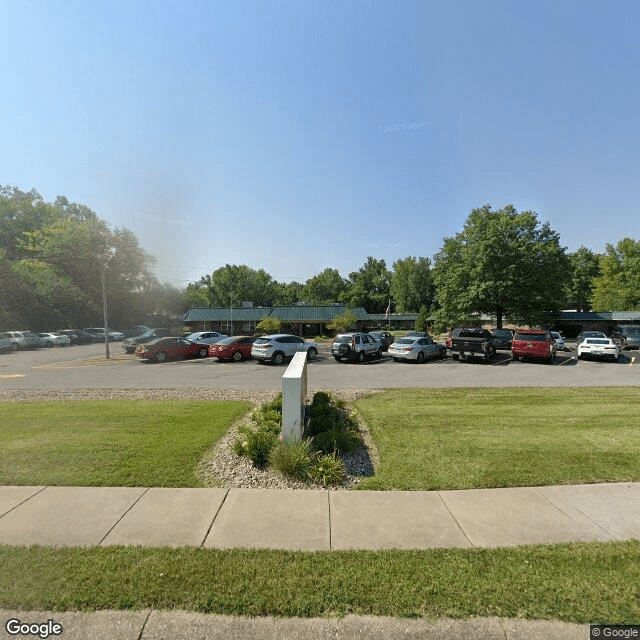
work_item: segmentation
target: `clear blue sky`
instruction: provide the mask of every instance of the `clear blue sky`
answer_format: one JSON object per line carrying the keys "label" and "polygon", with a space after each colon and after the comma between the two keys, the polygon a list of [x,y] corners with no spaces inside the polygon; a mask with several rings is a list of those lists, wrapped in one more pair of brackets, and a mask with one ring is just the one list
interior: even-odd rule
{"label": "clear blue sky", "polygon": [[626,236],[640,238],[640,3],[572,1],[512,2],[261,1],[257,2],[3,0],[0,33],[1,184],[39,191],[47,201],[61,195],[90,207],[113,227],[129,227],[158,262],[158,279],[181,286],[229,262],[264,269],[279,281],[304,280],[331,266],[346,277],[371,255],[391,263],[408,255],[433,257],[446,237],[458,232],[471,209],[487,204],[535,211],[541,221],[549,221],[570,251],[584,245],[598,252]]}

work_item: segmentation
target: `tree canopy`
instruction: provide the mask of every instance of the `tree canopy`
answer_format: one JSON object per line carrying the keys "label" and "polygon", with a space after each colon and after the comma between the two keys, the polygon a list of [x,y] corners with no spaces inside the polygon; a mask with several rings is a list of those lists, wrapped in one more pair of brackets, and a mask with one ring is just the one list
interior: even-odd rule
{"label": "tree canopy", "polygon": [[600,260],[601,256],[599,256],[587,248],[583,246],[576,251],[568,255],[571,266],[570,276],[567,287],[567,304],[569,308],[574,308],[579,311],[589,311],[591,308],[591,299],[593,294],[594,280],[601,274],[600,265]]}
{"label": "tree canopy", "polygon": [[428,310],[434,307],[435,290],[430,269],[431,264],[429,258],[419,257],[408,257],[393,263],[393,271],[390,278],[390,293],[396,307],[396,311],[400,313],[409,312],[416,312],[423,307]]}
{"label": "tree canopy", "polygon": [[143,292],[160,286],[152,273],[154,258],[140,247],[134,234],[126,228],[113,230],[85,205],[71,203],[61,195],[52,203],[47,203],[35,190],[24,192],[14,187],[0,187],[0,271],[2,275],[0,287],[0,324],[6,331],[24,326],[39,330],[102,323],[102,300],[101,269],[104,268],[110,309],[110,322],[115,326],[124,326],[138,321],[155,310],[155,301]]}
{"label": "tree canopy", "polygon": [[507,315],[511,322],[533,324],[543,322],[545,311],[558,310],[564,299],[566,275],[570,267],[565,248],[560,246],[559,235],[546,223],[540,224],[535,213],[530,211],[518,213],[511,204],[499,210],[492,210],[489,204],[472,211],[465,222],[463,230],[453,237],[445,238],[443,246],[435,257],[433,275],[438,301],[442,308],[437,314],[451,322],[457,322],[473,313],[495,313],[498,328],[502,326],[503,315]]}
{"label": "tree canopy", "polygon": [[628,311],[640,309],[640,242],[628,237],[621,240],[615,245],[607,244],[605,253],[600,260],[601,275],[593,280],[592,306],[595,311]]}
{"label": "tree canopy", "polygon": [[351,307],[363,307],[370,313],[383,313],[387,308],[390,297],[390,274],[383,259],[377,259],[369,256],[366,263],[357,271],[349,274],[349,288],[345,296],[345,300]]}

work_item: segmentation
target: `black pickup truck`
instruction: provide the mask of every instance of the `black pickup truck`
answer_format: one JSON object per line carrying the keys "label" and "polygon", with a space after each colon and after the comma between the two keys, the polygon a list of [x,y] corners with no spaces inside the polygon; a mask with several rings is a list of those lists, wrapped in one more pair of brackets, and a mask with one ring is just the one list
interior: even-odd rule
{"label": "black pickup truck", "polygon": [[450,351],[454,360],[469,358],[481,358],[488,362],[492,361],[496,353],[496,349],[492,335],[486,330],[479,328],[463,328],[459,330],[458,334],[452,337]]}

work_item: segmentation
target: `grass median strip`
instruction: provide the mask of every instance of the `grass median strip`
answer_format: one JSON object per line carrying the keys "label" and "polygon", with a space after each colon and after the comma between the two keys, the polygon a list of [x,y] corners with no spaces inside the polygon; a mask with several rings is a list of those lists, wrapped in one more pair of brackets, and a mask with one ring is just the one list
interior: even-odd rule
{"label": "grass median strip", "polygon": [[380,455],[381,463],[374,476],[360,482],[359,489],[404,490],[457,489],[631,481],[640,481],[640,420],[637,409],[638,387],[602,388],[497,388],[393,390],[361,398],[353,404],[367,422]]}
{"label": "grass median strip", "polygon": [[3,403],[0,431],[0,485],[49,485],[187,487],[201,486],[195,474],[197,464],[202,456],[224,433],[231,423],[249,410],[250,403],[233,401],[138,400],[55,401]]}
{"label": "grass median strip", "polygon": [[585,543],[494,549],[442,549],[423,551],[340,551],[308,553],[264,550],[154,549],[135,547],[81,548],[15,547],[0,546],[0,607],[11,609],[78,610],[160,608],[247,616],[342,616],[350,613],[400,617],[452,617],[491,616],[559,620],[582,623],[634,623],[640,619],[640,541],[605,543]]}

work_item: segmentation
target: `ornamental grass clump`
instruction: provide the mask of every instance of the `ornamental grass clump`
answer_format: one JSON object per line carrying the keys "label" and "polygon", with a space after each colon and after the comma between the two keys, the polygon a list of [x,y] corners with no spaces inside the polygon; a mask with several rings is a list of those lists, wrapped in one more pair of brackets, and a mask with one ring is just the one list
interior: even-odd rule
{"label": "ornamental grass clump", "polygon": [[362,440],[357,431],[348,428],[340,427],[335,427],[327,431],[322,432],[313,437],[313,445],[316,450],[326,454],[334,452],[337,453],[354,453],[362,444]]}
{"label": "ornamental grass clump", "polygon": [[344,476],[344,467],[342,461],[334,454],[318,456],[310,470],[310,478],[314,481],[325,486],[334,486],[340,484]]}
{"label": "ornamental grass clump", "polygon": [[312,466],[312,457],[311,444],[309,440],[300,440],[302,441],[288,442],[278,441],[271,450],[269,456],[269,462],[272,467],[283,475],[302,481],[307,480]]}

